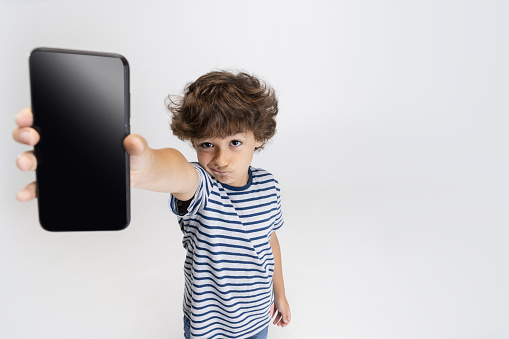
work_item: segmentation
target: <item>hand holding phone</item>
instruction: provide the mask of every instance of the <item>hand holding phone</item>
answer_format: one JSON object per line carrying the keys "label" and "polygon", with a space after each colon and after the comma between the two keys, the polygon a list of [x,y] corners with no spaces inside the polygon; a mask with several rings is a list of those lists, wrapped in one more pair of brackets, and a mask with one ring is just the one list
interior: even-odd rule
{"label": "hand holding phone", "polygon": [[[147,176],[152,164],[151,160],[151,151],[146,140],[142,136],[135,134],[129,134],[124,140],[124,146],[129,155],[130,161],[130,169],[131,187],[135,187],[140,178]],[[12,134],[15,141],[22,144],[32,146],[36,145],[40,139],[39,133],[32,127],[33,123],[33,116],[31,108],[25,108],[16,115],[15,120],[17,127],[14,129]],[[33,150],[22,153],[17,157],[16,162],[19,169],[23,171],[35,171],[37,168],[37,161]],[[26,202],[37,198],[36,181],[33,181],[17,193],[16,197],[19,202]],[[75,187],[69,187],[69,191],[67,192],[67,196],[72,198],[73,195],[79,193]]]}

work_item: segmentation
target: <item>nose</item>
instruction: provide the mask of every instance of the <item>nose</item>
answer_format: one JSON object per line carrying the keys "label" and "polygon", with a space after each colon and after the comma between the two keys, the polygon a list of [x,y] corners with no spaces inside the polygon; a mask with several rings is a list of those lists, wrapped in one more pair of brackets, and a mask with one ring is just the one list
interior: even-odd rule
{"label": "nose", "polygon": [[215,156],[213,160],[215,165],[218,167],[225,167],[228,165],[229,161],[229,156],[227,151],[225,150],[218,149],[215,154]]}

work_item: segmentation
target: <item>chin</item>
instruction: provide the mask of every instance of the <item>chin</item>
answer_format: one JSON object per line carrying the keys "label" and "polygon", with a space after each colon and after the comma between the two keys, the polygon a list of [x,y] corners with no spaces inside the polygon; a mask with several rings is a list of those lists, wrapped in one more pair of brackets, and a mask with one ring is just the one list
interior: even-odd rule
{"label": "chin", "polygon": [[216,180],[217,180],[222,183],[225,184],[230,185],[236,181],[232,179],[227,177],[225,178],[226,177],[215,176]]}
{"label": "chin", "polygon": [[235,185],[236,180],[235,179],[228,176],[224,177],[220,176],[214,176],[220,183],[232,186],[236,186]]}

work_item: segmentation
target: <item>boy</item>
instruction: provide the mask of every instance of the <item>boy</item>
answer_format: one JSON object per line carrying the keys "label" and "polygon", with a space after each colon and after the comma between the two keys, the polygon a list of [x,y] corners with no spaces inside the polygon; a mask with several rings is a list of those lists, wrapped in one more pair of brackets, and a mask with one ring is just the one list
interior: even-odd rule
{"label": "boy", "polygon": [[[284,327],[292,320],[285,294],[282,272],[280,249],[275,231],[283,225],[280,202],[279,185],[270,173],[250,166],[255,150],[259,150],[275,133],[277,109],[277,100],[273,90],[254,77],[244,73],[234,74],[222,71],[208,73],[187,86],[181,100],[175,101],[170,98],[168,108],[173,113],[171,125],[173,133],[181,139],[190,141],[197,153],[198,163],[190,163],[175,149],[150,149],[145,139],[138,135],[130,135],[124,139],[124,146],[130,155],[132,187],[171,193],[170,207],[177,216],[183,235],[183,244],[187,251],[185,263],[184,318],[185,338],[266,338],[269,320],[275,315],[274,324]],[[39,135],[32,127],[32,115],[30,109],[25,109],[16,118],[17,127],[13,133],[14,140],[34,146],[39,140]],[[18,157],[17,163],[20,170],[35,170],[37,165],[33,152],[26,152]],[[17,194],[18,201],[25,201],[35,198],[35,183],[31,183]]]}

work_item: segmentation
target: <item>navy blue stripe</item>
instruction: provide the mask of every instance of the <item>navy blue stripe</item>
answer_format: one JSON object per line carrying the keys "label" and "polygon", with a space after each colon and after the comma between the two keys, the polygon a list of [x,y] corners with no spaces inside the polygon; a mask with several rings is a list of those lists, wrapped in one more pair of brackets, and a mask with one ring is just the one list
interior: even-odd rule
{"label": "navy blue stripe", "polygon": [[[276,204],[277,205],[281,205],[279,204],[278,204],[272,200],[270,201],[265,203],[248,205],[249,206],[236,207],[235,206],[235,210],[239,211],[252,209],[261,208],[267,206]],[[214,200],[210,200],[207,202],[226,208],[233,208],[234,206],[231,204],[227,204]]]}
{"label": "navy blue stripe", "polygon": [[[264,209],[263,211],[255,213],[249,214],[240,214],[233,212],[227,212],[207,207],[205,210],[223,215],[240,217],[240,219],[253,217],[261,215],[268,214],[275,211],[280,211],[280,207],[274,207],[270,209]],[[205,219],[214,220],[222,220],[220,219],[214,219],[207,217],[204,216],[200,213],[198,211],[198,215],[203,216],[204,220]],[[272,204],[274,203],[270,203],[268,205]]]}
{"label": "navy blue stripe", "polygon": [[[268,303],[263,303],[249,307],[239,307],[239,309],[235,311],[241,313],[241,315],[236,317],[227,316],[228,313],[233,313],[231,312],[226,311],[219,307],[216,309],[208,310],[202,313],[199,313],[191,312],[192,315],[198,318],[199,317],[204,317],[209,314],[214,312],[215,313],[223,314],[224,311],[226,313],[224,317],[228,317],[231,319],[237,319],[241,317],[245,314],[248,313],[252,313],[260,311],[267,307],[266,305],[270,306],[270,302],[266,302]],[[243,310],[248,310],[243,312],[242,313]]]}
{"label": "navy blue stripe", "polygon": [[[261,279],[265,279],[271,278],[271,275],[249,275],[233,276],[229,275],[219,276],[210,271],[206,270],[200,270],[196,268],[193,268],[193,272],[200,273],[208,273],[210,276],[206,276],[202,278],[206,278],[211,279],[211,275],[213,277],[218,280],[231,279],[235,280],[240,279],[248,280]],[[273,273],[273,269],[268,268],[269,273]],[[194,276],[194,279],[199,279],[198,277]],[[250,283],[256,283],[251,281],[250,281]],[[267,273],[265,272],[260,272],[263,273]]]}
{"label": "navy blue stripe", "polygon": [[[210,208],[212,207],[208,207],[203,210],[216,213],[223,215],[232,216],[238,216],[238,214],[234,212],[228,212],[216,209]],[[196,213],[201,216],[203,216],[200,212]]]}
{"label": "navy blue stripe", "polygon": [[240,215],[238,216],[242,219],[245,218],[249,218],[262,215],[268,214],[275,211],[279,211],[281,209],[278,207],[276,207],[269,210],[267,210],[260,212],[249,214],[244,215]]}
{"label": "navy blue stripe", "polygon": [[[207,259],[214,263],[215,264],[229,263],[236,264],[257,265],[259,265],[259,263],[254,263],[249,261],[231,260],[215,260],[208,256],[204,255],[200,255],[196,253],[193,253],[193,257],[191,256],[186,256],[186,259],[193,260],[194,257],[206,259]],[[269,260],[267,259],[262,263],[261,264],[264,269],[266,268],[266,267],[265,263]]]}
{"label": "navy blue stripe", "polygon": [[274,193],[272,194],[271,194],[263,196],[251,198],[238,200],[231,200],[231,202],[235,204],[236,203],[242,203],[254,201],[269,198],[278,196]]}
{"label": "navy blue stripe", "polygon": [[275,218],[275,216],[271,216],[271,217],[257,221],[249,222],[244,222],[243,225],[245,226],[261,224],[266,222],[274,218]]}
{"label": "navy blue stripe", "polygon": [[[199,294],[212,293],[212,291],[197,292],[196,289],[207,288],[212,288],[221,293],[225,295],[227,295],[231,293],[237,293],[235,294],[242,293],[246,293],[262,291],[266,291],[268,287],[261,287],[252,289],[238,290],[237,290],[233,292],[229,291],[225,292],[218,289],[215,285],[209,284],[204,284],[200,285],[193,282],[193,286],[195,291],[195,294]],[[268,293],[272,292],[270,290]],[[248,297],[250,296],[246,296],[246,298]]]}
{"label": "navy blue stripe", "polygon": [[210,242],[200,239],[200,242],[202,242],[210,246],[218,247],[218,246],[234,248],[240,249],[244,249],[252,251],[253,249],[254,248],[244,246],[234,245],[222,243],[214,243]]}
{"label": "navy blue stripe", "polygon": [[266,273],[268,268],[269,272],[274,270],[274,269],[273,265],[268,264],[263,267],[263,269],[245,268],[237,268],[229,267],[217,268],[213,265],[207,262],[198,261],[195,260],[190,262],[185,262],[191,265],[190,266],[198,265],[203,266],[210,266],[214,272],[230,271],[231,272],[251,272]]}
{"label": "navy blue stripe", "polygon": [[[239,293],[236,295],[229,298],[225,298],[223,297],[219,294],[213,291],[196,292],[195,290],[194,295],[199,296],[210,294],[212,294],[216,296],[220,299],[224,301],[228,301],[236,299],[242,299],[255,298],[261,296],[266,295],[270,296],[271,291],[267,292],[265,287],[264,289],[262,289],[266,291],[264,292],[252,295],[238,295]],[[246,293],[248,292],[242,291],[242,293]]]}
{"label": "navy blue stripe", "polygon": [[[208,225],[203,223],[198,219],[190,218],[189,220],[194,222],[198,224],[203,228],[207,230],[222,230],[235,233],[239,233],[243,234],[250,233],[261,232],[266,230],[270,228],[274,222],[264,227],[257,228],[253,229],[248,229],[242,228],[236,229],[218,226],[212,225]],[[240,228],[242,225],[246,226],[258,224],[259,223],[245,223],[243,224],[239,224]],[[197,229],[200,228],[196,225],[190,224],[189,223],[188,228],[193,228]]]}
{"label": "navy blue stripe", "polygon": [[197,215],[198,216],[202,219],[214,221],[219,221],[223,223],[234,224],[241,224],[241,222],[237,220],[228,220],[220,218],[205,216],[202,213],[198,212]]}
{"label": "navy blue stripe", "polygon": [[253,194],[261,192],[263,192],[271,190],[275,190],[277,188],[274,186],[269,186],[269,187],[246,191],[232,192],[227,192],[228,196],[235,196],[249,194]]}
{"label": "navy blue stripe", "polygon": [[[213,271],[218,272],[226,271],[235,272],[251,272],[266,273],[266,270],[243,268],[232,268],[228,267],[218,268],[215,267],[209,263],[196,261],[192,262],[196,265],[204,266],[208,266],[212,268]],[[244,278],[246,277],[242,277],[240,278]],[[196,268],[195,271],[197,271]]]}
{"label": "navy blue stripe", "polygon": [[257,196],[252,199],[244,200],[231,200],[228,195],[222,195],[219,193],[215,191],[211,191],[210,193],[211,197],[213,195],[220,198],[221,200],[225,200],[230,201],[230,199],[232,203],[255,200],[269,198],[274,196],[278,197],[278,193],[280,192],[280,189],[276,188],[275,187],[276,193],[268,195],[261,196]]}
{"label": "navy blue stripe", "polygon": [[272,175],[264,170],[256,169],[251,167],[251,170],[253,177],[254,178],[252,179]]}
{"label": "navy blue stripe", "polygon": [[[195,320],[194,323],[198,324],[203,323],[209,321],[213,319],[216,319],[229,322],[227,323],[230,324],[237,324],[241,323],[245,321],[245,318],[239,320],[240,317],[236,317],[232,319],[228,320],[225,320],[225,319],[218,316],[212,316],[202,320]],[[262,316],[267,313],[266,311],[262,311],[262,312],[255,313],[251,313],[252,316],[258,316],[262,315]],[[211,312],[216,312],[222,315],[224,315],[218,311],[213,311]]]}
{"label": "navy blue stripe", "polygon": [[[249,243],[249,239],[224,235],[220,235],[208,234],[204,232],[201,231],[199,227],[197,227],[194,225],[188,225],[188,229],[192,229],[196,230],[199,234],[208,237],[206,238],[221,239],[237,240],[237,241]],[[249,246],[244,248],[249,249]],[[224,244],[225,247],[228,244]],[[235,247],[240,247],[236,245],[235,245]]]}
{"label": "navy blue stripe", "polygon": [[193,276],[193,280],[207,280],[212,282],[221,287],[229,287],[227,286],[236,287],[241,287],[246,286],[253,287],[256,285],[270,285],[273,283],[270,281],[258,281],[246,283],[224,283],[222,284],[210,277],[199,277],[195,276],[194,278]]}
{"label": "navy blue stripe", "polygon": [[247,206],[241,207],[236,207],[237,212],[238,211],[242,211],[252,209],[260,208],[275,204],[273,201],[268,201],[270,202],[255,205],[255,204]]}
{"label": "navy blue stripe", "polygon": [[[191,312],[192,315],[197,318],[206,316],[212,313],[217,313],[222,315],[226,318],[229,318],[230,320],[234,319],[238,319],[247,313],[248,315],[251,314],[257,315],[265,313],[269,313],[265,311],[261,311],[264,313],[254,313],[262,310],[266,308],[265,304],[261,304],[256,306],[250,311],[242,313],[240,316],[235,316],[233,317],[228,315],[228,313],[225,314],[221,309],[215,310],[209,310],[205,312],[201,313],[197,313]],[[206,322],[210,317],[205,319]]]}

